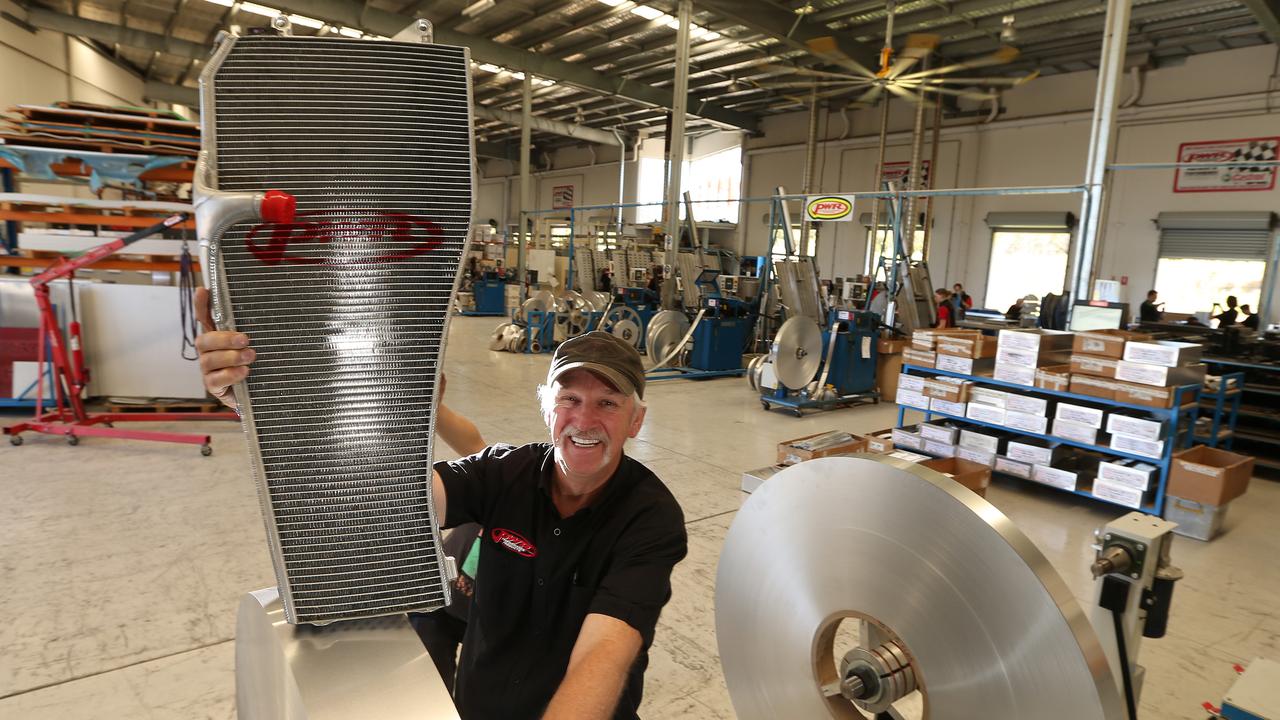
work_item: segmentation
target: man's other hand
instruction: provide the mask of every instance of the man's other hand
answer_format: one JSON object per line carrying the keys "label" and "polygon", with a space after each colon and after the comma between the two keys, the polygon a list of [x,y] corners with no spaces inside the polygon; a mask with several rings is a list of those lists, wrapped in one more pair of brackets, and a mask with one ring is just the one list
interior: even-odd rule
{"label": "man's other hand", "polygon": [[250,363],[255,359],[255,351],[249,347],[249,337],[239,332],[216,330],[211,314],[209,291],[204,288],[198,288],[195,293],[196,313],[204,331],[196,340],[196,347],[199,353],[199,360],[206,390],[228,407],[236,408],[236,400],[231,390],[234,385],[247,377]]}

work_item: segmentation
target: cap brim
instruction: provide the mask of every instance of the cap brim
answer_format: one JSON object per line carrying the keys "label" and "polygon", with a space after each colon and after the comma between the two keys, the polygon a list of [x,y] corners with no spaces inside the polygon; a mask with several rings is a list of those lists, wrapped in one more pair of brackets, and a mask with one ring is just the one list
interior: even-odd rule
{"label": "cap brim", "polygon": [[621,393],[629,396],[636,392],[634,384],[626,378],[623,374],[612,368],[602,364],[584,361],[580,362],[569,363],[559,367],[546,378],[548,386],[569,371],[580,369],[587,370],[595,374],[612,386]]}

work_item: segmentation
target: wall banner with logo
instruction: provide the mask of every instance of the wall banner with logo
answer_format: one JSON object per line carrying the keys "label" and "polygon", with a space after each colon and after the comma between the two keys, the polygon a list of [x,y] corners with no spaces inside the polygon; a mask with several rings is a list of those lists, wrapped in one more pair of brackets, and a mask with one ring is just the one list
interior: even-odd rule
{"label": "wall banner with logo", "polygon": [[806,197],[805,204],[805,221],[849,221],[853,220],[854,196],[850,195],[811,195]]}
{"label": "wall banner with logo", "polygon": [[552,209],[566,209],[574,206],[575,190],[575,185],[562,185],[560,186],[554,186],[552,190]]}
{"label": "wall banner with logo", "polygon": [[[1211,166],[1203,168],[1180,168],[1175,171],[1174,192],[1217,192],[1268,191],[1276,187],[1277,166],[1247,166]],[[1177,161],[1181,163],[1245,163],[1253,161],[1276,161],[1280,137],[1260,137],[1243,139],[1186,143],[1180,144]]]}
{"label": "wall banner with logo", "polygon": [[[898,189],[905,189],[910,173],[910,162],[890,162],[884,164],[881,182],[893,182]],[[931,164],[930,160],[922,160],[921,165],[921,182],[916,185],[921,188],[926,188],[930,186]]]}

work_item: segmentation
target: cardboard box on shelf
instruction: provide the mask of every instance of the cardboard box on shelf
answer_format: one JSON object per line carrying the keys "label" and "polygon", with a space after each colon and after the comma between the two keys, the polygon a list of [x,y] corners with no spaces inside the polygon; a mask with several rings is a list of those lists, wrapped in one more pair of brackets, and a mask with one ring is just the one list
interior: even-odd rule
{"label": "cardboard box on shelf", "polygon": [[1059,417],[1054,419],[1052,429],[1053,436],[1079,443],[1093,445],[1098,443],[1098,436],[1099,428],[1088,424],[1076,422]]}
{"label": "cardboard box on shelf", "polygon": [[920,462],[922,466],[931,468],[949,477],[980,496],[984,496],[990,482],[991,468],[984,465],[955,457]]}
{"label": "cardboard box on shelf", "polygon": [[1246,493],[1254,467],[1254,458],[1220,449],[1197,445],[1174,454],[1166,490],[1167,494],[1209,505],[1220,506]]}
{"label": "cardboard box on shelf", "polygon": [[1117,388],[1116,381],[1094,376],[1073,374],[1070,383],[1070,392],[1077,394],[1100,398],[1106,400],[1115,400]]}
{"label": "cardboard box on shelf", "polygon": [[955,457],[980,464],[989,467],[993,467],[995,462],[996,453],[962,446],[957,446],[955,453]]}
{"label": "cardboard box on shelf", "polygon": [[974,359],[989,358],[994,358],[997,348],[996,338],[980,335],[966,335],[952,334],[937,337],[935,347],[939,355],[949,355]]}
{"label": "cardboard box on shelf", "polygon": [[1072,346],[1074,334],[1070,332],[1038,329],[1004,329],[999,332],[998,339],[998,347],[1003,348],[1019,349],[1038,354],[1042,353],[1069,352]]}
{"label": "cardboard box on shelf", "polygon": [[907,406],[922,409],[927,409],[929,404],[929,398],[917,391],[906,389],[899,387],[896,396],[894,400],[897,405]]}
{"label": "cardboard box on shelf", "polygon": [[967,403],[959,402],[952,402],[937,398],[930,398],[929,407],[931,411],[943,413],[959,417],[965,417]]}
{"label": "cardboard box on shelf", "polygon": [[930,329],[918,329],[913,332],[911,338],[911,348],[920,351],[936,351],[937,343],[953,337],[982,338],[981,331],[977,330],[961,328],[932,328]]}
{"label": "cardboard box on shelf", "polygon": [[899,449],[903,448],[911,450],[918,451],[923,447],[923,439],[919,432],[919,425],[907,426],[892,429],[892,441],[894,445],[894,449]]}
{"label": "cardboard box on shelf", "polygon": [[1015,393],[1009,393],[1006,402],[1006,410],[1035,415],[1047,416],[1049,411],[1050,401],[1046,399],[1031,395],[1027,395]]}
{"label": "cardboard box on shelf", "polygon": [[1156,459],[1161,459],[1164,453],[1165,445],[1165,440],[1154,440],[1118,433],[1112,433],[1109,445],[1113,449]]}
{"label": "cardboard box on shelf", "polygon": [[1036,385],[1037,372],[1036,368],[996,362],[993,375],[995,380],[1032,387]]}
{"label": "cardboard box on shelf", "polygon": [[1153,465],[1126,458],[1117,458],[1112,460],[1101,462],[1098,469],[1098,478],[1112,482],[1123,484],[1144,491],[1149,489],[1159,469]]}
{"label": "cardboard box on shelf", "polygon": [[1021,413],[1014,411],[1005,411],[1004,425],[1011,429],[1043,435],[1047,433],[1048,423],[1048,418],[1044,416]]}
{"label": "cardboard box on shelf", "polygon": [[1223,527],[1229,503],[1218,506],[1199,502],[1166,494],[1164,515],[1165,519],[1178,524],[1172,531],[1177,534],[1205,541],[1211,540],[1219,534]]}
{"label": "cardboard box on shelf", "polygon": [[1004,409],[1007,407],[1006,402],[1009,393],[991,388],[976,385],[970,388],[968,402],[988,405]]}
{"label": "cardboard box on shelf", "polygon": [[996,425],[1000,425],[1005,423],[1007,414],[1005,410],[997,407],[978,403],[968,403],[966,411],[966,417],[973,420]]}
{"label": "cardboard box on shelf", "polygon": [[990,358],[975,359],[962,356],[948,355],[939,352],[936,357],[935,369],[961,374],[980,376],[985,375],[989,376],[994,370],[995,361]]}
{"label": "cardboard box on shelf", "polygon": [[931,459],[928,455],[913,452],[899,448],[888,453],[887,456],[913,463],[917,463]]}
{"label": "cardboard box on shelf", "polygon": [[1105,411],[1098,408],[1066,402],[1059,402],[1056,406],[1054,418],[1069,421],[1097,428],[1102,428],[1104,423]]}
{"label": "cardboard box on shelf", "polygon": [[936,353],[931,351],[922,351],[911,348],[907,348],[902,351],[903,364],[929,368],[934,368],[936,363]]}
{"label": "cardboard box on shelf", "polygon": [[903,361],[902,350],[909,342],[905,340],[892,340],[880,339],[877,343],[878,351],[876,365],[876,388],[882,398],[895,398]]}
{"label": "cardboard box on shelf", "polygon": [[1070,366],[1072,374],[1078,374],[1115,379],[1117,364],[1121,361],[1115,358],[1100,357],[1078,354],[1073,354],[1070,358]]}
{"label": "cardboard box on shelf", "polygon": [[1067,449],[1036,438],[1023,438],[1018,440],[1010,439],[1007,445],[1006,456],[1012,459],[1032,464],[1038,464],[1051,465],[1060,460],[1067,454]]}
{"label": "cardboard box on shelf", "polygon": [[866,451],[867,442],[864,437],[849,433],[849,440],[827,444],[817,449],[807,449],[796,445],[809,441],[819,440],[830,434],[834,439],[834,431],[829,431],[780,442],[777,447],[777,465],[789,465],[817,458],[848,454]]}
{"label": "cardboard box on shelf", "polygon": [[1116,329],[1102,329],[1076,333],[1073,341],[1072,352],[1118,359],[1123,357],[1124,344],[1130,341],[1148,341],[1152,339],[1152,335]]}
{"label": "cardboard box on shelf", "polygon": [[905,339],[894,339],[882,338],[877,340],[877,352],[882,355],[893,354],[899,354],[906,348],[910,346],[910,341]]}
{"label": "cardboard box on shelf", "polygon": [[1125,361],[1118,361],[1116,376],[1118,380],[1160,387],[1167,386],[1202,385],[1206,374],[1206,366],[1202,364],[1187,365],[1175,367]]}
{"label": "cardboard box on shelf", "polygon": [[1078,473],[1072,470],[1057,468],[1045,465],[1033,465],[1031,479],[1040,483],[1061,489],[1075,491],[1079,478]]}
{"label": "cardboard box on shelf", "polygon": [[867,444],[867,451],[873,453],[888,453],[894,449],[893,436],[893,428],[885,428],[887,429],[877,431],[866,436]]}
{"label": "cardboard box on shelf", "polygon": [[1127,342],[1124,348],[1123,360],[1127,361],[1175,367],[1199,363],[1202,355],[1203,346],[1199,344],[1160,340],[1148,342]]}
{"label": "cardboard box on shelf", "polygon": [[1068,391],[1070,379],[1070,364],[1064,364],[1039,368],[1035,370],[1033,383],[1035,387],[1060,392]]}
{"label": "cardboard box on shelf", "polygon": [[925,439],[923,443],[922,452],[934,457],[947,458],[954,457],[957,449],[956,445],[951,444],[934,440]]}
{"label": "cardboard box on shelf", "polygon": [[954,445],[958,442],[960,427],[952,420],[931,420],[920,425],[920,434],[925,439]]}
{"label": "cardboard box on shelf", "polygon": [[1007,439],[1006,434],[1000,431],[976,428],[962,428],[959,436],[958,445],[963,448],[968,448],[995,454],[1003,453]]}
{"label": "cardboard box on shelf", "polygon": [[[1173,387],[1157,387],[1116,381],[1116,402],[1156,408],[1168,408],[1172,407],[1175,395]],[[1189,402],[1193,398],[1187,398]]]}
{"label": "cardboard box on shelf", "polygon": [[912,375],[904,373],[899,373],[898,386],[901,389],[913,390],[920,393],[923,389],[926,378],[920,375]]}
{"label": "cardboard box on shelf", "polygon": [[1144,491],[1121,483],[1114,482],[1101,478],[1096,478],[1090,489],[1091,494],[1098,498],[1135,509],[1141,509]]}
{"label": "cardboard box on shelf", "polygon": [[995,357],[997,363],[1034,368],[1068,363],[1071,357],[1070,353],[1065,351],[1051,352],[1040,352],[1012,347],[999,347]]}
{"label": "cardboard box on shelf", "polygon": [[1031,479],[1033,472],[1033,466],[1029,464],[1009,458],[1005,456],[997,455],[994,467],[995,471],[1004,473],[1025,479]]}
{"label": "cardboard box on shelf", "polygon": [[923,395],[932,398],[939,398],[951,402],[967,402],[969,389],[973,383],[961,379],[948,377],[927,378],[921,391]]}

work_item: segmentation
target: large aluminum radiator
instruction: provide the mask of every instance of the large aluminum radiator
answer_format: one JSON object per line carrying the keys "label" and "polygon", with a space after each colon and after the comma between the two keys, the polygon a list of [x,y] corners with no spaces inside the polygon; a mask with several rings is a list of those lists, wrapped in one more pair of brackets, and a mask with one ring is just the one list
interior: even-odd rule
{"label": "large aluminum radiator", "polygon": [[[286,36],[251,36],[224,39],[202,76],[203,149],[197,175],[197,213],[218,327],[247,333],[257,354],[247,381],[236,388],[282,600],[289,622],[314,624],[437,608],[447,603],[447,576],[431,499],[433,411],[449,316],[471,217],[473,162],[469,60],[467,49],[420,43]],[[249,199],[275,188],[297,198],[296,221],[264,225],[250,220]]]}

